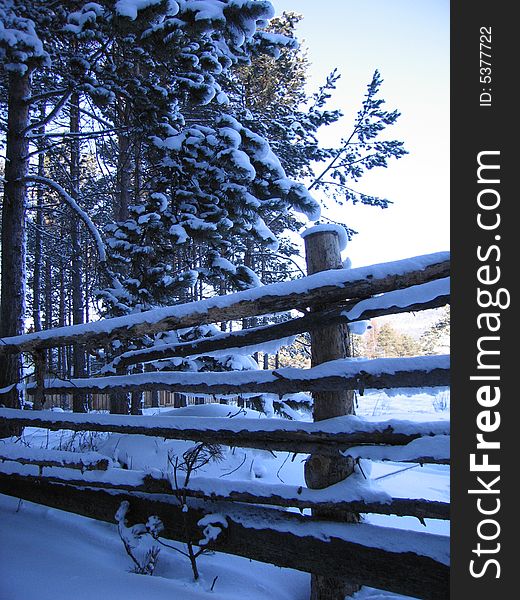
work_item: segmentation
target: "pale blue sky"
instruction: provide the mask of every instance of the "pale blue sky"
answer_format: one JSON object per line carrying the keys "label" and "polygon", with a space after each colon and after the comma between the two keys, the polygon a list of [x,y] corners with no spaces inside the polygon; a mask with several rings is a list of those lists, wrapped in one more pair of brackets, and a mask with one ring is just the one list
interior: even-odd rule
{"label": "pale blue sky", "polygon": [[354,267],[449,249],[449,0],[271,0],[278,14],[290,10],[303,14],[304,19],[298,28],[298,37],[308,49],[308,55],[311,62],[310,87],[317,87],[335,66],[343,74],[331,103],[332,107],[341,108],[346,115],[342,122],[323,137],[326,144],[347,134],[375,68],[379,69],[384,80],[381,90],[387,109],[398,109],[402,114],[397,124],[388,130],[390,137],[404,141],[410,154],[397,161],[392,161],[387,169],[376,169],[364,177],[356,186],[364,192],[388,197],[395,203],[386,210],[348,205],[323,212],[359,231],[347,249]]}

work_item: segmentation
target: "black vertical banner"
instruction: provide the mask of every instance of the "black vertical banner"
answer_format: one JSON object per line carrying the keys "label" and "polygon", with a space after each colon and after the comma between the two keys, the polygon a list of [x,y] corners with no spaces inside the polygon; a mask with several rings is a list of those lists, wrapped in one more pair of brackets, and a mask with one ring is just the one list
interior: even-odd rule
{"label": "black vertical banner", "polygon": [[451,600],[499,600],[518,596],[516,538],[519,527],[513,488],[519,480],[520,431],[515,427],[519,401],[515,374],[520,372],[518,337],[520,330],[513,315],[518,303],[513,289],[513,277],[519,270],[516,264],[520,251],[519,210],[520,196],[512,181],[520,172],[520,153],[517,147],[519,112],[518,90],[520,77],[517,61],[520,56],[518,22],[512,11],[516,3],[505,1],[451,0],[451,158],[452,336],[452,523],[452,537]]}

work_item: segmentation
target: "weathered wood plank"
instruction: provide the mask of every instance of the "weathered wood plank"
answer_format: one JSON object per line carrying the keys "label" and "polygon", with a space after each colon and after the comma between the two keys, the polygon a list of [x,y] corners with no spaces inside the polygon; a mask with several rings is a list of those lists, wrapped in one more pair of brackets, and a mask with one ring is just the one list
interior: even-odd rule
{"label": "weathered wood plank", "polygon": [[413,424],[408,422],[403,433],[387,422],[364,424],[358,419],[350,425],[352,417],[344,417],[345,429],[334,419],[330,422],[310,423],[262,419],[237,420],[222,418],[156,417],[51,413],[44,411],[29,411],[14,409],[0,409],[0,423],[15,423],[27,427],[39,427],[52,430],[93,431],[146,435],[156,437],[221,444],[232,447],[243,447],[299,453],[311,453],[317,450],[344,450],[354,446],[380,444],[392,446],[405,445],[420,437],[449,434],[449,424],[441,422]]}
{"label": "weathered wood plank", "polygon": [[0,461],[13,461],[24,465],[34,465],[40,467],[63,467],[72,469],[87,470],[99,470],[104,471],[108,468],[110,461],[106,456],[99,455],[95,456],[92,452],[82,456],[82,453],[53,450],[48,452],[25,447],[13,448],[0,447]]}
{"label": "weathered wood plank", "polygon": [[[148,362],[177,357],[185,357],[229,349],[256,345],[271,341],[282,340],[306,332],[312,332],[322,327],[325,322],[330,325],[353,322],[344,314],[358,305],[360,301],[352,301],[342,303],[327,309],[309,313],[304,316],[281,323],[215,335],[211,337],[178,344],[166,344],[161,346],[126,352],[115,359],[112,363],[113,367],[125,367],[144,362]],[[412,302],[405,306],[394,306],[386,308],[371,309],[363,310],[355,320],[367,320],[380,316],[410,312],[442,307],[449,303],[450,294],[443,294],[427,302]]]}
{"label": "weathered wood plank", "polygon": [[[272,393],[281,395],[305,391],[359,390],[362,394],[365,389],[448,386],[450,381],[449,356],[431,357],[430,356],[389,359],[357,360],[336,360],[308,369],[285,368],[272,371],[263,370],[254,371],[199,373],[169,372],[165,371],[119,376],[112,376],[64,381],[54,380],[46,382],[45,389],[47,393],[79,393],[136,392],[150,390],[165,390],[188,393],[217,394]],[[34,393],[36,387],[32,384],[26,387],[28,394]]]}
{"label": "weathered wood plank", "polygon": [[437,253],[410,259],[355,269],[330,271],[327,278],[321,273],[296,281],[274,284],[234,294],[232,301],[217,298],[153,310],[136,315],[115,318],[93,323],[60,328],[2,339],[0,345],[0,354],[26,352],[76,343],[91,347],[103,345],[114,339],[124,340],[169,330],[286,311],[290,309],[305,309],[317,304],[341,302],[347,299],[365,299],[381,293],[404,288],[449,276],[450,264],[448,253]]}
{"label": "weathered wood plank", "polygon": [[[41,481],[35,482],[14,480],[0,473],[0,492],[13,496],[114,524],[114,515],[123,500],[130,501],[130,523],[145,522],[150,515],[157,515],[165,526],[162,536],[166,539],[186,541],[183,515],[187,520],[189,536],[196,541],[202,537],[196,522],[207,513],[218,512],[226,517],[228,526],[218,537],[211,549],[303,571],[332,576],[340,573],[357,583],[419,598],[439,600],[449,597],[449,566],[429,556],[421,555],[411,550],[414,540],[421,539],[420,546],[429,549],[435,546],[447,554],[449,546],[447,538],[407,531],[379,528],[364,524],[341,524],[321,522],[292,513],[265,508],[188,500],[189,510],[187,514],[183,514],[178,504],[164,496],[159,496],[89,489]],[[374,547],[368,540],[376,533],[384,545],[402,548],[399,552]]]}
{"label": "weathered wood plank", "polygon": [[139,472],[131,473],[142,479],[140,483],[125,481],[128,471],[119,469],[112,469],[107,475],[120,473],[124,476],[120,478],[114,476],[113,480],[97,478],[93,472],[83,477],[80,472],[75,477],[60,474],[58,470],[53,469],[51,474],[45,472],[40,475],[23,474],[13,469],[6,468],[0,463],[0,473],[10,476],[13,480],[22,479],[36,483],[40,481],[78,486],[154,494],[178,495],[184,497],[223,502],[240,502],[249,504],[268,505],[283,507],[292,507],[300,509],[319,509],[327,512],[332,520],[334,513],[340,515],[346,511],[403,516],[412,516],[422,520],[428,518],[446,520],[450,518],[450,507],[447,503],[423,499],[393,498],[390,502],[328,500],[324,501],[310,497],[302,497],[302,487],[299,492],[292,486],[282,486],[289,491],[283,495],[274,493],[264,494],[232,490],[228,493],[189,488],[184,488],[174,491],[169,480],[156,478]]}

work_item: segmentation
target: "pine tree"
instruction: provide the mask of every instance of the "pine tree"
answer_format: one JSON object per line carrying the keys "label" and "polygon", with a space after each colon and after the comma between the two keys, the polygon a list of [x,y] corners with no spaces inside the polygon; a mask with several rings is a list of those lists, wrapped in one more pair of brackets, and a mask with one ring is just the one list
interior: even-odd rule
{"label": "pine tree", "polygon": [[388,111],[383,108],[385,100],[379,96],[383,79],[377,69],[368,85],[361,108],[357,114],[353,128],[349,135],[343,138],[338,149],[329,149],[331,159],[326,166],[310,185],[309,189],[321,190],[328,194],[340,204],[347,202],[358,203],[385,208],[390,204],[388,199],[368,195],[351,187],[351,182],[357,183],[366,171],[379,167],[387,168],[390,158],[398,159],[407,154],[402,141],[380,139],[380,135],[390,126],[395,124],[400,115],[398,110]]}
{"label": "pine tree", "polygon": [[389,323],[383,323],[381,326],[373,325],[371,329],[357,342],[356,355],[371,358],[397,357],[414,356],[421,354],[421,344],[408,334],[398,331]]}
{"label": "pine tree", "polygon": [[[1,275],[0,338],[23,333],[25,313],[26,226],[27,198],[24,180],[28,170],[28,138],[26,134],[30,118],[29,104],[26,100],[31,96],[31,77],[34,70],[48,62],[48,55],[36,33],[33,21],[22,14],[18,14],[11,3],[1,2],[0,7],[0,63],[2,67],[2,88],[7,90],[7,114],[5,181],[2,214],[2,256]],[[21,356],[12,354],[2,360],[0,368],[0,388],[19,381],[21,371]],[[17,391],[14,389],[3,397],[7,406],[17,407],[20,401]]]}
{"label": "pine tree", "polygon": [[439,317],[421,336],[420,341],[424,353],[428,355],[449,352],[450,340],[450,306],[448,305],[443,308]]}
{"label": "pine tree", "polygon": [[[94,314],[120,315],[166,304],[193,300],[300,276],[298,249],[287,233],[302,228],[301,213],[313,220],[320,214],[313,189],[344,193],[347,180],[404,153],[400,142],[381,142],[377,136],[397,119],[399,113],[384,111],[378,95],[381,78],[376,72],[354,127],[339,149],[320,147],[318,129],[336,122],[341,114],[326,107],[338,79],[335,71],[313,96],[305,93],[306,55],[293,36],[300,17],[292,12],[273,19],[272,5],[262,0],[191,2],[160,1],[146,2],[65,0],[61,3],[0,1],[1,109],[8,119],[23,117],[18,137],[8,136],[8,155],[18,155],[6,171],[5,195],[16,186],[18,218],[13,219],[4,200],[3,243],[24,239],[28,227],[30,277],[25,276],[26,247],[22,244],[1,269],[23,286],[27,280],[34,328],[80,323]],[[48,368],[68,377],[88,373],[93,359],[68,347],[48,354]],[[218,369],[249,362],[210,358],[177,364],[173,368]],[[11,98],[22,78],[29,86],[24,92],[24,115]],[[384,206],[386,201],[345,191],[348,199]],[[180,332],[176,339],[215,334],[216,328]],[[17,304],[18,333],[22,332],[27,307]],[[2,283],[3,304],[14,306],[9,285]],[[2,377],[6,384],[17,379],[13,371]],[[318,165],[327,165],[320,175],[315,174]],[[8,174],[18,164],[17,178]],[[14,151],[17,142],[28,152]],[[157,341],[144,339],[138,345]]]}

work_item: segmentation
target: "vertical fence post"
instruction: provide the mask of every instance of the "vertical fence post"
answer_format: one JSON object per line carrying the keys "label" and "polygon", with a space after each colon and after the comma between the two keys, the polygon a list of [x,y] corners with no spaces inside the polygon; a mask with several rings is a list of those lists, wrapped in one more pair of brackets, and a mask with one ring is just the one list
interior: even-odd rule
{"label": "vertical fence post", "polygon": [[[327,270],[342,268],[339,232],[333,228],[329,229],[318,228],[314,231],[310,230],[304,235],[307,270],[309,275]],[[311,455],[305,465],[305,477],[308,487],[314,489],[322,489],[343,480],[353,472],[354,465],[351,457],[345,457],[336,451],[328,454],[316,453]],[[347,357],[350,353],[348,328],[346,324],[332,325],[325,325],[311,334],[311,365],[315,366],[328,361]],[[349,390],[313,392],[313,412],[314,422],[343,415],[354,414],[354,392]],[[341,600],[359,590],[359,586],[351,583],[340,577],[327,577],[320,575],[312,575],[311,586],[311,600]],[[359,522],[358,514],[345,512],[339,517],[346,522]],[[325,512],[315,510],[313,515],[326,518],[333,516]],[[338,520],[338,512],[334,513],[334,519]],[[318,306],[314,310],[324,308]]]}
{"label": "vertical fence post", "polygon": [[[110,414],[129,414],[130,410],[130,398],[128,393],[124,392],[111,392],[109,401],[110,409]],[[127,375],[127,369],[118,365],[116,367],[116,375]]]}
{"label": "vertical fence post", "polygon": [[35,369],[35,378],[36,388],[33,400],[33,410],[40,410],[44,407],[45,401],[45,370],[46,362],[45,351],[41,350],[37,350],[33,352],[33,356]]}

